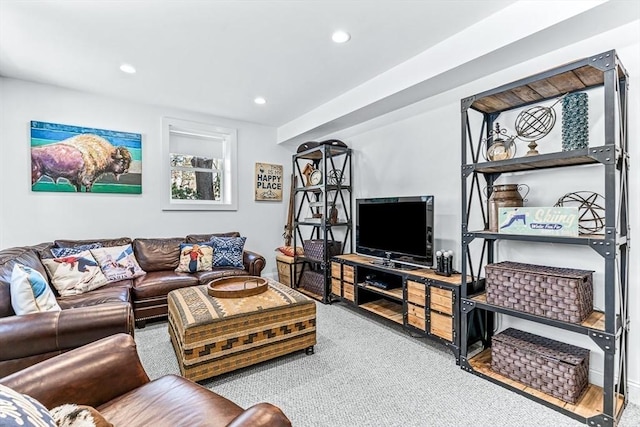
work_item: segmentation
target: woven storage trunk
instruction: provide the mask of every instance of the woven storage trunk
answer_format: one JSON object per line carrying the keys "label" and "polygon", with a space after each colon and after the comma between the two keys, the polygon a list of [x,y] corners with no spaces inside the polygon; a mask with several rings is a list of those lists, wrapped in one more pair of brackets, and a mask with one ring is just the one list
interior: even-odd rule
{"label": "woven storage trunk", "polygon": [[[303,245],[305,258],[306,257],[317,260],[324,260],[324,240],[320,239],[314,240],[304,240]],[[327,246],[327,259],[331,259],[330,258],[341,253],[341,242],[337,241],[328,241],[326,242]]]}
{"label": "woven storage trunk", "polygon": [[593,312],[593,294],[592,271],[579,270],[566,268],[559,268],[511,262],[502,262],[485,266],[487,303],[510,308],[528,313],[571,323],[581,323]]}
{"label": "woven storage trunk", "polygon": [[491,350],[492,356],[491,369],[496,372],[567,402],[575,404],[588,384],[589,360],[589,350],[515,329],[509,328],[493,337]]}
{"label": "woven storage trunk", "polygon": [[307,270],[302,272],[300,279],[299,287],[301,288],[322,296],[325,294],[325,279],[323,273]]}

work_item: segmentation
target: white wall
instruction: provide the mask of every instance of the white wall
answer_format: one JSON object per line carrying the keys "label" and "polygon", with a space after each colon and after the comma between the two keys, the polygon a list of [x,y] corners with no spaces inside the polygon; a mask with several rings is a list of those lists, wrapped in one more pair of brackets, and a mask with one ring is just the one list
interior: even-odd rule
{"label": "white wall", "polygon": [[[630,74],[631,86],[629,97],[629,144],[632,165],[640,158],[638,124],[640,97],[636,80],[640,75],[640,22],[636,22],[491,75],[408,107],[416,115],[391,124],[389,117],[379,117],[380,127],[359,132],[357,127],[333,136],[343,138],[354,150],[354,197],[435,194],[435,249],[453,249],[459,269],[461,217],[460,186],[460,99],[559,65],[615,48],[622,62]],[[596,307],[603,307],[602,283],[604,264],[602,258],[589,248],[529,244],[506,242],[499,246],[501,259],[565,267],[595,269]],[[602,176],[602,168],[595,166],[543,173],[502,175],[502,182],[527,183],[533,188],[529,198],[530,206],[552,204],[566,192],[582,190],[598,191]],[[628,377],[631,389],[629,395],[631,402],[640,403],[640,309],[640,294],[638,288],[639,263],[637,251],[631,251],[629,292],[631,327],[629,338]],[[602,371],[602,353],[594,343],[586,337],[521,320],[504,318],[500,327],[515,326],[592,349],[591,382],[601,383]],[[630,219],[632,231],[640,229],[638,198],[639,177],[637,167],[630,170]],[[595,111],[601,105],[598,93],[590,95],[589,103],[593,111],[589,130],[595,141],[602,133],[602,120]],[[561,127],[559,122],[554,129],[556,141],[550,136],[539,143],[539,151],[546,152],[559,151],[557,135]],[[501,117],[497,120],[513,131],[513,118]],[[520,155],[527,151],[526,143],[519,143]],[[364,123],[360,128],[371,129],[373,123]],[[402,115],[398,112],[389,115]]]}
{"label": "white wall", "polygon": [[[0,248],[37,243],[58,238],[78,239],[126,236],[133,237],[159,237],[182,236],[191,233],[205,233],[237,230],[247,237],[246,248],[262,254],[267,260],[265,275],[276,274],[274,248],[282,244],[281,236],[286,217],[288,181],[285,185],[283,202],[255,202],[253,183],[255,162],[284,164],[284,177],[291,176],[291,152],[275,144],[275,128],[182,111],[136,104],[18,80],[0,78],[0,139],[1,143],[0,176],[2,194],[0,198]],[[30,120],[42,121],[142,133],[143,163],[142,195],[123,195],[32,192],[30,182]],[[239,202],[237,211],[170,212],[161,210],[166,187],[162,181],[161,134],[161,120],[163,116],[172,117],[238,129],[238,158]]]}

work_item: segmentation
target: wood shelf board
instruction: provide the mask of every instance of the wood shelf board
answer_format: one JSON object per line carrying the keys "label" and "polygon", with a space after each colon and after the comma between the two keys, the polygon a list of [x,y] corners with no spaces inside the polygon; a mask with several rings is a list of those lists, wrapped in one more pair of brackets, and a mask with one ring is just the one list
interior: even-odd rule
{"label": "wood shelf board", "polygon": [[[377,268],[384,269],[397,274],[403,274],[409,277],[430,279],[456,286],[460,286],[461,282],[461,274],[454,274],[448,277],[437,275],[432,269],[428,268],[413,270],[398,268],[387,268],[383,266],[371,263],[379,259],[353,253],[335,256],[335,258],[364,266],[371,266]],[[470,283],[472,279],[468,276],[467,282]]]}
{"label": "wood shelf board", "polygon": [[[580,325],[586,328],[605,332],[605,316],[604,312],[594,310],[587,319],[584,320]],[[478,303],[494,307],[497,309],[503,309],[517,312],[513,315],[517,316],[518,311],[506,307],[498,306],[491,304],[487,303],[486,291],[471,298],[470,299]],[[533,315],[529,313],[523,312],[524,314]],[[557,321],[560,323],[565,323],[567,322]]]}
{"label": "wood shelf board", "polygon": [[381,299],[361,304],[357,306],[361,308],[374,313],[380,316],[391,320],[399,324],[403,324],[403,320],[402,305],[385,299]]}
{"label": "wood shelf board", "polygon": [[402,287],[395,288],[388,290],[383,289],[368,285],[364,283],[358,283],[359,288],[371,291],[375,293],[386,295],[401,301],[403,298],[403,291]]}
{"label": "wood shelf board", "polygon": [[505,90],[475,99],[470,108],[485,113],[493,113],[523,106],[536,102],[557,98],[567,93],[585,89],[596,86],[602,86],[604,82],[604,72],[589,65],[584,66],[530,82],[519,86],[511,87]]}
{"label": "wood shelf board", "polygon": [[511,159],[497,161],[477,163],[474,168],[475,172],[488,173],[496,173],[526,171],[530,171],[538,169],[542,169],[565,166],[572,166],[594,164],[599,162],[588,155],[588,148],[571,152],[540,154],[536,156],[518,157]]}
{"label": "wood shelf board", "polygon": [[[601,414],[603,409],[603,388],[592,384],[588,384],[587,388],[576,404],[568,403],[514,380],[495,372],[491,368],[491,349],[489,347],[468,361],[474,370],[501,383],[517,389],[532,396],[536,397],[545,401],[552,405],[585,418],[589,418]],[[617,417],[621,416],[621,411],[624,405],[624,397],[621,395],[617,395]]]}
{"label": "wood shelf board", "polygon": [[297,287],[299,288],[294,288],[298,291],[316,300],[321,301],[323,300],[323,296],[307,290],[303,288]]}

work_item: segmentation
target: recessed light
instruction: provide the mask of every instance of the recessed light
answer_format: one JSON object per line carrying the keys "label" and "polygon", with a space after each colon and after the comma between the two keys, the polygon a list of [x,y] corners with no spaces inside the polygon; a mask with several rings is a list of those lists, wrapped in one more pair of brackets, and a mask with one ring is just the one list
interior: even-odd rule
{"label": "recessed light", "polygon": [[256,97],[254,100],[255,103],[259,105],[262,105],[266,103],[266,99],[262,97]]}
{"label": "recessed light", "polygon": [[332,34],[332,40],[337,43],[344,43],[350,40],[351,37],[350,34],[344,31],[340,30],[336,31]]}
{"label": "recessed light", "polygon": [[125,63],[120,66],[120,70],[125,73],[129,74],[133,74],[137,72],[136,71],[135,67],[129,64],[128,64]]}

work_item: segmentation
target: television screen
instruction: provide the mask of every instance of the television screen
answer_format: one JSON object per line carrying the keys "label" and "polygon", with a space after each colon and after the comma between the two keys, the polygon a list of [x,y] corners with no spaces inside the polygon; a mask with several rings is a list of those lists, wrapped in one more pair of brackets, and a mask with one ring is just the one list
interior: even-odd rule
{"label": "television screen", "polygon": [[396,262],[430,267],[433,263],[433,210],[434,200],[433,196],[418,196],[414,197],[400,197],[356,199],[356,252],[367,255],[391,259]]}

